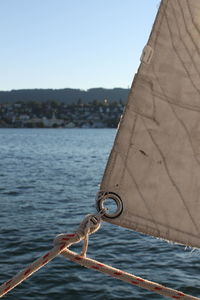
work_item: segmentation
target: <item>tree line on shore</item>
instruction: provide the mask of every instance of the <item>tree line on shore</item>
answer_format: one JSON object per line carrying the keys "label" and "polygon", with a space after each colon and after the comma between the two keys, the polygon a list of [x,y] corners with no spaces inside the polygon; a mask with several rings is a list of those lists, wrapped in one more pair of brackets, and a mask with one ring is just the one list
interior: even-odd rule
{"label": "tree line on shore", "polygon": [[95,100],[102,101],[105,99],[109,99],[109,102],[113,102],[121,100],[124,104],[126,102],[128,97],[129,89],[117,88],[110,89],[100,88],[94,88],[86,90],[65,88],[66,89],[26,89],[6,91],[0,91],[0,103],[16,103],[20,101],[28,102],[32,101],[39,102],[46,102],[54,100],[54,101],[61,102],[67,104],[72,104],[76,103],[80,98],[83,103],[90,103]]}

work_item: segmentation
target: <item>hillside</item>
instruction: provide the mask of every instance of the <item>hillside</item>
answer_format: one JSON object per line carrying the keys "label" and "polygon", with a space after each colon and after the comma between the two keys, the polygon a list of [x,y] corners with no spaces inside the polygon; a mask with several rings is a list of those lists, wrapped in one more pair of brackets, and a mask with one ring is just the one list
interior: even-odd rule
{"label": "hillside", "polygon": [[55,101],[62,102],[68,104],[75,103],[80,100],[84,103],[91,102],[95,100],[101,101],[107,98],[110,102],[117,101],[121,100],[122,102],[126,102],[128,97],[129,89],[118,88],[110,89],[98,88],[94,88],[86,90],[74,89],[67,88],[65,89],[26,89],[18,90],[4,91],[0,91],[0,103],[15,103],[19,101],[40,101],[38,102]]}

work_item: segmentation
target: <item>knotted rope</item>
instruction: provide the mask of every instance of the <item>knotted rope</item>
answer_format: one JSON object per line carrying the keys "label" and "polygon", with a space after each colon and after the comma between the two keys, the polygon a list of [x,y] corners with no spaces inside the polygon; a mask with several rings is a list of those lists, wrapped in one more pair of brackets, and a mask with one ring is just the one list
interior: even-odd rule
{"label": "knotted rope", "polygon": [[[102,212],[96,215],[87,215],[80,225],[78,229],[72,234],[62,234],[58,235],[54,241],[54,248],[50,251],[38,259],[11,279],[0,286],[0,298],[10,291],[16,286],[32,275],[35,272],[45,265],[58,255],[61,254],[65,257],[86,267],[104,273],[121,280],[130,283],[130,284],[139,286],[143,288],[165,296],[167,296],[173,299],[190,300],[200,300],[200,299],[183,293],[176,290],[165,287],[161,285],[141,278],[131,274],[109,266],[101,263],[92,259],[86,258],[86,253],[88,245],[88,239],[89,235],[95,232],[99,229],[101,221]],[[77,253],[73,252],[68,249],[72,244],[80,242],[82,240],[84,240],[83,248],[80,256]]]}
{"label": "knotted rope", "polygon": [[81,223],[78,229],[72,234],[61,234],[56,237],[54,241],[54,248],[44,255],[39,258],[26,268],[21,271],[15,275],[12,279],[6,282],[0,286],[0,298],[29,277],[35,272],[41,268],[61,253],[66,247],[70,247],[71,245],[79,242],[84,239],[83,249],[81,254],[85,255],[87,250],[88,240],[88,236],[98,230],[100,226],[101,220],[101,212],[96,215],[92,214],[91,215],[87,215]]}

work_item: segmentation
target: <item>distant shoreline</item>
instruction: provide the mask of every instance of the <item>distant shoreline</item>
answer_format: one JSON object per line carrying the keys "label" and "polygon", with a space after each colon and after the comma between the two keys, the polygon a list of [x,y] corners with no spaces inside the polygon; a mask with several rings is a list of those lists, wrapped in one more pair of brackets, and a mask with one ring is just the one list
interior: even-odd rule
{"label": "distant shoreline", "polygon": [[124,104],[121,100],[117,101],[109,101],[109,99],[105,99],[102,101],[95,100],[89,103],[83,103],[80,98],[75,104],[67,104],[54,101],[43,102],[43,103],[35,101],[27,102],[20,101],[13,104],[8,103],[6,104],[0,104],[0,128],[71,128],[117,128],[119,121],[124,109]]}

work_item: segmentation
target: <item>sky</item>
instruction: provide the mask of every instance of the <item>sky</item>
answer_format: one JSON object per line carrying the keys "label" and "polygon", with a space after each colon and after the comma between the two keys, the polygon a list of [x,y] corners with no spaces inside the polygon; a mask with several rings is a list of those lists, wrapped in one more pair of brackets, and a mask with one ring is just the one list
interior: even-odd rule
{"label": "sky", "polygon": [[131,85],[134,74],[137,70],[142,50],[148,39],[159,5],[160,0],[0,0],[0,90],[43,88],[57,89],[62,88],[75,88],[85,90],[96,87],[113,88],[118,87],[127,88]]}

